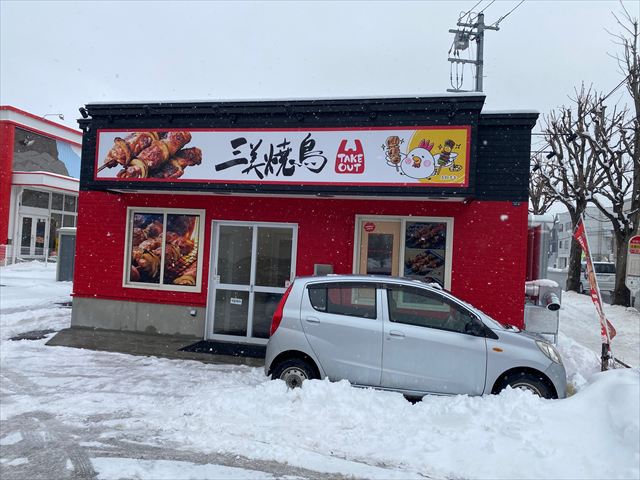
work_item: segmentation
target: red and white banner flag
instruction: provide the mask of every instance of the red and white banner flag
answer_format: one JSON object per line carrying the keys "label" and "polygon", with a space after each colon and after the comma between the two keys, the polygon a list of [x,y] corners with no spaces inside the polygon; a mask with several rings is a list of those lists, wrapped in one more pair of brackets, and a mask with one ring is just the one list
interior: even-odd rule
{"label": "red and white banner flag", "polygon": [[603,310],[602,301],[595,271],[591,256],[585,226],[582,217],[577,225],[573,236],[580,245],[585,254],[586,266],[586,272],[590,286],[590,296],[595,306],[600,320],[601,328],[601,338],[603,343],[609,344],[611,339],[615,338],[616,331],[612,324],[607,319]]}

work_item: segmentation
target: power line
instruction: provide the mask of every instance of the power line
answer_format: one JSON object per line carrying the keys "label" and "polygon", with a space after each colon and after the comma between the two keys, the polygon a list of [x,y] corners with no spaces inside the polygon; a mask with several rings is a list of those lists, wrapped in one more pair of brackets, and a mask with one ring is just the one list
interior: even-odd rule
{"label": "power line", "polygon": [[501,17],[493,24],[491,25],[495,26],[498,26],[501,21],[503,20],[519,7],[526,0],[521,0],[515,7],[506,14]]}
{"label": "power line", "polygon": [[479,0],[473,7],[466,12],[463,13],[459,15],[458,21],[461,21],[463,17],[467,15],[481,3],[485,0]]}
{"label": "power line", "polygon": [[477,13],[480,14],[482,13],[494,3],[495,3],[495,0],[493,0],[479,12]]}
{"label": "power line", "polygon": [[471,23],[477,20],[480,14],[481,14],[495,2],[495,0],[492,0],[489,4],[484,7],[477,13],[472,16],[470,13],[467,23]]}

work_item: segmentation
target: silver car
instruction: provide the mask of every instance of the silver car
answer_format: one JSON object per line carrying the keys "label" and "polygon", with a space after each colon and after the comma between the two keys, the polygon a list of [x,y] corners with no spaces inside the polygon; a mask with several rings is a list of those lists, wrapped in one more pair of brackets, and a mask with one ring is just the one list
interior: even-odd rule
{"label": "silver car", "polygon": [[[612,292],[615,288],[615,284],[616,268],[614,263],[610,262],[593,262],[594,269],[599,289],[602,292]],[[586,270],[586,262],[581,262],[581,272],[579,288],[579,293],[589,294],[590,290],[590,284]]]}
{"label": "silver car", "polygon": [[542,339],[510,326],[504,326],[435,285],[402,278],[345,275],[297,278],[283,296],[274,314],[265,358],[265,373],[275,379],[283,379],[291,389],[298,386],[306,379],[328,378],[332,380],[348,379],[353,385],[396,391],[410,397],[419,397],[428,394],[460,394],[479,395],[498,392],[507,386],[527,389],[545,398],[564,398],[566,393],[566,373],[560,356],[554,346]]}

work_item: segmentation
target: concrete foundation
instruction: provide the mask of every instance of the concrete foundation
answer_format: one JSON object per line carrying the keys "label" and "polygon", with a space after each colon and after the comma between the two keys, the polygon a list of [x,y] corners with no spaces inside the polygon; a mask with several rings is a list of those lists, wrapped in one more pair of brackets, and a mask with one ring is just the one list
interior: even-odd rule
{"label": "concrete foundation", "polygon": [[71,327],[83,327],[154,334],[171,335],[203,339],[205,334],[206,309],[202,307],[182,306],[164,304],[100,299],[80,297],[74,297],[71,323]]}

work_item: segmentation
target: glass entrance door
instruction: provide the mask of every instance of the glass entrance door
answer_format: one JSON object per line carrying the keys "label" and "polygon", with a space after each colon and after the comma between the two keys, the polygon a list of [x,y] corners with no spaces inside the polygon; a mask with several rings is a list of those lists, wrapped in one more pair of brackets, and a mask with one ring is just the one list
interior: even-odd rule
{"label": "glass entrance door", "polygon": [[208,336],[213,338],[254,343],[266,343],[269,333],[271,318],[283,293],[295,274],[295,261],[296,227],[291,225],[273,224],[251,224],[232,222],[214,222],[212,239],[214,258],[211,264],[208,310]]}
{"label": "glass entrance door", "polygon": [[24,216],[20,216],[20,243],[19,256],[22,258],[45,257],[45,247],[47,243],[48,230],[47,225],[48,222],[46,217]]}
{"label": "glass entrance door", "polygon": [[358,273],[363,274],[388,275],[399,276],[399,253],[400,247],[401,225],[400,221],[363,221],[360,226],[360,259]]}
{"label": "glass entrance door", "polygon": [[418,279],[428,282],[434,282],[445,288],[450,288],[453,242],[452,232],[454,219],[442,217],[414,217],[364,216],[356,218],[356,244],[353,273],[366,274],[399,276]]}

